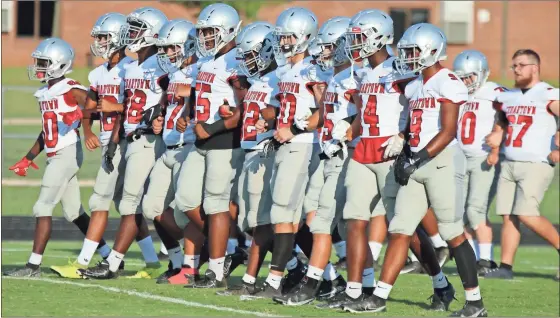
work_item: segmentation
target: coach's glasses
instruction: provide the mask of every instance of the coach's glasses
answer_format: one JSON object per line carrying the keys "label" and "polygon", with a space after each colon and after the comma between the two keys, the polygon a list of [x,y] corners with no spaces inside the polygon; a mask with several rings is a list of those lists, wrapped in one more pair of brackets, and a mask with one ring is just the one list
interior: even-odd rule
{"label": "coach's glasses", "polygon": [[523,68],[530,65],[538,65],[536,64],[515,64],[510,66],[510,70],[515,71],[519,66],[519,68]]}

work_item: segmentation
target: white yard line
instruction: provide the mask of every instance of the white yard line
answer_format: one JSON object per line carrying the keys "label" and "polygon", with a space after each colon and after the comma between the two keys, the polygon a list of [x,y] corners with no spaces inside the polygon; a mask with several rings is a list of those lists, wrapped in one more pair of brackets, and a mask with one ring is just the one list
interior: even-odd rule
{"label": "white yard line", "polygon": [[22,277],[24,278],[8,277],[5,276],[1,279],[17,279],[44,282],[54,284],[68,285],[86,288],[94,288],[103,290],[107,292],[122,294],[126,294],[130,296],[162,302],[178,304],[187,307],[192,307],[201,308],[225,312],[229,312],[242,315],[247,315],[263,317],[281,317],[281,316],[257,312],[255,311],[248,311],[213,305],[204,304],[191,301],[187,301],[182,299],[162,296],[133,290],[116,288],[117,287],[110,287],[101,285],[80,283],[64,280],[59,280],[43,278],[34,278]]}
{"label": "white yard line", "polygon": [[[2,179],[2,186],[23,187],[37,187],[41,186],[41,179],[13,178],[5,178],[7,179]],[[95,183],[95,179],[87,179],[85,180],[79,180],[79,185],[82,187],[93,187]]]}

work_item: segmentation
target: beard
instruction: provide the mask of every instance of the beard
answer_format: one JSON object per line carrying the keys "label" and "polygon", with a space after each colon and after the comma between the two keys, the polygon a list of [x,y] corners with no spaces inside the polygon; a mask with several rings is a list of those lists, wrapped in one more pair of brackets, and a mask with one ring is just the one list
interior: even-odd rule
{"label": "beard", "polygon": [[531,83],[532,79],[532,78],[528,77],[530,78],[524,78],[516,79],[515,81],[515,85],[513,85],[517,88],[524,88],[528,86]]}

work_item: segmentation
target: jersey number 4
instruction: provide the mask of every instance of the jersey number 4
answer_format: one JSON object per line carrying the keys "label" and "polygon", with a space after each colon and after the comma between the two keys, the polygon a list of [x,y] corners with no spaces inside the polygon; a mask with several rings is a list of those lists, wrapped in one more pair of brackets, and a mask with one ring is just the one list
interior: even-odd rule
{"label": "jersey number 4", "polygon": [[[523,138],[529,128],[533,122],[533,117],[530,116],[520,115],[516,118],[516,115],[507,115],[507,119],[509,123],[507,130],[506,146],[512,145],[513,147],[522,147],[523,143]],[[513,141],[513,146],[512,144],[513,134],[513,129],[512,125],[520,125],[522,126],[517,136]]]}
{"label": "jersey number 4", "polygon": [[142,119],[142,114],[143,108],[146,104],[147,96],[142,90],[136,89],[133,93],[131,89],[127,89],[125,92],[126,98],[126,109],[127,119],[126,119],[129,124],[139,124]]}
{"label": "jersey number 4", "polygon": [[[368,128],[368,137],[374,137],[379,136],[380,133],[378,125],[379,121],[379,117],[377,114],[377,97],[374,95],[370,95],[367,101],[362,117],[363,126]],[[362,130],[362,134],[364,133]]]}
{"label": "jersey number 4", "polygon": [[43,134],[44,140],[46,147],[51,148],[55,148],[58,142],[58,133],[57,116],[55,112],[50,111],[43,113]]}

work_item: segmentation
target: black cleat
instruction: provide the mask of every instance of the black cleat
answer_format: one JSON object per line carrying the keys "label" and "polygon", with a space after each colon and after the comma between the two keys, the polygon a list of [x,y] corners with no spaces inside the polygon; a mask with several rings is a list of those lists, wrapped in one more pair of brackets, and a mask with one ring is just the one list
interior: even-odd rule
{"label": "black cleat", "polygon": [[246,253],[241,249],[237,247],[234,254],[230,254],[225,257],[224,266],[224,278],[228,278],[235,269],[240,265],[244,264],[245,259],[248,257]]}
{"label": "black cleat", "polygon": [[319,309],[330,309],[341,308],[346,305],[355,302],[359,302],[363,300],[367,295],[363,294],[363,293],[356,299],[350,297],[346,292],[342,292],[327,300],[327,301],[317,305],[315,307]]}
{"label": "black cleat", "polygon": [[434,293],[429,299],[431,300],[430,309],[436,311],[448,311],[450,303],[454,300],[456,300],[455,295],[455,291],[451,283],[450,284],[448,280],[448,286],[445,288],[434,289]]}
{"label": "black cleat", "polygon": [[484,276],[485,279],[513,279],[513,271],[502,267],[498,267],[487,272]]}
{"label": "black cleat", "polygon": [[217,290],[216,294],[222,296],[239,296],[242,298],[245,296],[250,296],[258,292],[258,289],[255,284],[248,284],[244,282],[242,284],[238,285],[229,286],[227,289],[218,291]]}
{"label": "black cleat", "polygon": [[217,281],[215,273],[211,270],[207,269],[204,275],[199,280],[195,280],[194,284],[190,284],[183,286],[186,288],[227,288],[227,281],[224,276],[221,281]]}
{"label": "black cleat", "polygon": [[290,306],[298,306],[307,304],[313,302],[321,283],[317,280],[305,276],[303,280],[294,288],[287,294],[282,297],[274,297],[273,300],[279,303]]}
{"label": "black cleat", "polygon": [[168,254],[165,254],[161,251],[159,251],[157,255],[158,259],[158,260],[163,261],[167,260],[169,259]]}
{"label": "black cleat", "polygon": [[41,270],[39,265],[35,265],[28,263],[22,268],[18,269],[16,269],[3,273],[4,276],[15,277],[40,277],[41,275]]}
{"label": "black cleat", "polygon": [[488,317],[488,313],[484,306],[481,299],[478,301],[467,301],[462,309],[453,313],[450,317]]}
{"label": "black cleat", "polygon": [[492,270],[498,268],[498,266],[494,261],[481,259],[477,262],[477,268],[478,276],[482,277]]}
{"label": "black cleat", "polygon": [[373,313],[382,312],[386,310],[386,300],[374,295],[361,300],[363,301],[349,303],[343,306],[343,310],[348,312],[355,313],[359,313],[368,312]]}
{"label": "black cleat", "polygon": [[[244,295],[240,297],[240,300],[244,300],[265,299],[273,299],[278,297],[282,297],[281,287],[277,289],[275,289],[271,286],[265,281],[262,286],[263,287],[257,288],[255,293],[250,295]],[[279,285],[282,286],[282,284]]]}
{"label": "black cleat", "polygon": [[337,270],[341,270],[344,269],[344,271],[347,267],[347,258],[345,257],[341,257],[343,258],[339,258],[339,260],[334,264],[333,265]]}
{"label": "black cleat", "polygon": [[168,264],[168,269],[157,278],[156,281],[157,284],[169,284],[169,283],[168,279],[180,273],[181,272],[181,268],[173,268],[172,265],[171,260]]}
{"label": "black cleat", "polygon": [[400,274],[405,274],[409,273],[416,274],[420,274],[424,273],[424,270],[421,264],[417,261],[412,261],[409,257],[402,270],[401,269]]}
{"label": "black cleat", "polygon": [[[109,270],[109,265],[108,261],[104,259],[104,260],[100,261],[95,267],[88,268],[80,271],[80,272],[84,278],[95,279],[114,279],[118,277],[118,272],[113,272]],[[122,261],[121,264],[122,266]]]}
{"label": "black cleat", "polygon": [[337,294],[345,291],[346,287],[346,281],[340,274],[337,278],[332,281],[323,280],[320,286],[316,296],[318,301],[325,301],[333,297]]}
{"label": "black cleat", "polygon": [[438,262],[441,268],[443,268],[446,263],[450,260],[450,252],[448,247],[438,247],[440,248],[435,248],[435,252],[438,260]]}
{"label": "black cleat", "polygon": [[283,294],[287,294],[295,287],[299,284],[301,280],[306,276],[307,266],[298,259],[298,262],[296,268],[289,270],[283,279],[283,285],[282,283],[281,288]]}

